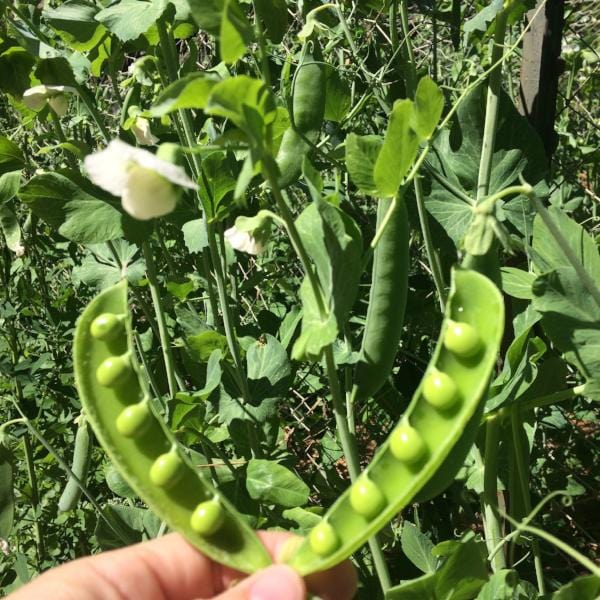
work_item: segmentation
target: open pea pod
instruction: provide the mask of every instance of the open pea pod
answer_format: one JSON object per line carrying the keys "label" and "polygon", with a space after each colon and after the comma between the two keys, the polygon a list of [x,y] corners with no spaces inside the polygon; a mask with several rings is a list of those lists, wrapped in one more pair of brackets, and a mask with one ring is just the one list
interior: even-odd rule
{"label": "open pea pod", "polygon": [[287,563],[303,575],[331,567],[352,554],[414,498],[436,474],[481,408],[483,398],[496,362],[504,325],[504,307],[501,294],[489,279],[475,271],[456,269],[453,273],[452,283],[439,340],[424,377],[403,417],[360,477],[330,508],[320,523],[316,525]]}
{"label": "open pea pod", "polygon": [[74,345],[74,363],[76,383],[84,411],[99,441],[119,471],[129,484],[158,516],[190,542],[216,561],[246,573],[253,572],[270,564],[271,560],[266,550],[254,532],[229,502],[206,480],[201,476],[163,421],[154,411],[141,383],[134,358],[131,333],[131,319],[128,306],[126,281],[122,281],[98,295],[84,311],[77,324]]}

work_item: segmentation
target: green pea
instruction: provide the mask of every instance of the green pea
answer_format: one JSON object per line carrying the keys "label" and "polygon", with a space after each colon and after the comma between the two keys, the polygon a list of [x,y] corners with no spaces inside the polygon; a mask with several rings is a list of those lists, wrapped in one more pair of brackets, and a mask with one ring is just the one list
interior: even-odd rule
{"label": "green pea", "polygon": [[428,403],[437,408],[441,409],[445,409],[449,408],[455,404],[458,398],[456,385],[450,376],[443,372],[433,369],[426,377],[423,383],[422,393]]}
{"label": "green pea", "polygon": [[116,427],[119,433],[127,437],[135,437],[141,434],[151,424],[151,413],[147,400],[127,407],[118,415],[116,422]]}
{"label": "green pea", "polygon": [[414,428],[407,424],[402,424],[393,431],[390,437],[390,449],[394,457],[404,462],[411,463],[415,463],[424,456],[426,448],[420,434]]}
{"label": "green pea", "polygon": [[171,450],[170,452],[163,454],[156,459],[150,470],[150,479],[152,483],[160,487],[167,488],[174,485],[183,473],[183,462],[176,450]]}
{"label": "green pea", "polygon": [[475,329],[470,324],[452,321],[449,321],[447,329],[444,338],[444,346],[449,350],[460,357],[467,358],[474,356],[481,347],[481,341]]}
{"label": "green pea", "polygon": [[381,511],[385,504],[385,499],[379,487],[372,481],[363,475],[357,482],[353,484],[350,494],[350,502],[354,510],[359,514],[368,519],[375,517]]}
{"label": "green pea", "polygon": [[317,554],[323,556],[329,555],[335,551],[339,545],[339,539],[333,527],[327,522],[323,521],[314,527],[309,536],[311,549]]}
{"label": "green pea", "polygon": [[109,357],[103,361],[98,367],[96,371],[96,376],[98,383],[102,386],[112,388],[124,383],[131,374],[132,370],[130,360],[127,355]]}
{"label": "green pea", "polygon": [[92,336],[97,339],[107,342],[113,341],[115,339],[122,333],[124,328],[121,319],[116,315],[112,313],[103,313],[94,319],[91,325],[90,330]]}
{"label": "green pea", "polygon": [[203,536],[210,536],[217,532],[224,520],[224,513],[222,505],[216,500],[209,500],[199,504],[192,514],[190,521],[190,525],[194,531]]}

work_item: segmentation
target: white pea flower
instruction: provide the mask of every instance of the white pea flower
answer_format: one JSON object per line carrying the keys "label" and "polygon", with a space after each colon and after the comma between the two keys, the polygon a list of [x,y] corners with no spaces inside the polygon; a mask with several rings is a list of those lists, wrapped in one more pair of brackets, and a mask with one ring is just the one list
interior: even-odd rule
{"label": "white pea flower", "polygon": [[9,544],[8,541],[3,538],[0,538],[0,550],[4,555],[9,556],[11,552],[11,549]]}
{"label": "white pea flower", "polygon": [[224,236],[227,241],[234,249],[254,255],[257,255],[263,252],[264,247],[260,240],[256,240],[250,232],[246,231],[240,230],[234,226],[224,231]]}
{"label": "white pea flower", "polygon": [[77,93],[76,89],[70,86],[56,85],[37,85],[25,91],[23,95],[23,101],[26,106],[32,110],[39,111],[48,103],[53,110],[61,117],[66,114],[68,107],[68,100],[64,93]]}
{"label": "white pea flower", "polygon": [[235,225],[224,232],[225,238],[234,249],[254,255],[262,254],[269,240],[271,229],[271,220],[276,217],[269,210],[260,210],[255,217],[249,217],[241,216],[236,219]]}
{"label": "white pea flower", "polygon": [[148,119],[141,117],[137,117],[130,129],[135,137],[138,144],[143,145],[154,145],[160,140],[152,134],[150,127],[150,123]]}
{"label": "white pea flower", "polygon": [[180,194],[179,186],[195,190],[199,187],[190,179],[183,168],[159,157],[146,150],[134,147],[117,139],[110,142],[104,150],[86,156],[84,163],[88,174],[93,183],[114,195],[121,197],[123,209],[135,218],[142,220],[147,220],[165,215],[173,211]]}
{"label": "white pea flower", "polygon": [[20,243],[15,246],[14,246],[13,250],[15,254],[16,257],[22,257],[25,253],[25,247],[21,244]]}

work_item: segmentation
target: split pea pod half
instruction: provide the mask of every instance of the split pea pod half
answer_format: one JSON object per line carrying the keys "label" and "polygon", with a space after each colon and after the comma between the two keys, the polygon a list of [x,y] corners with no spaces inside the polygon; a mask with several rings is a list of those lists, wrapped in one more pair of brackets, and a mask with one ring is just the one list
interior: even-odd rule
{"label": "split pea pod half", "polygon": [[[371,286],[365,326],[362,341],[360,358],[355,368],[352,396],[355,401],[362,401],[374,395],[384,384],[392,369],[403,328],[408,286],[409,256],[409,225],[406,205],[403,197],[399,194],[393,215],[375,249],[373,261]],[[377,213],[377,228],[379,228],[393,200],[383,198],[379,203]]]}
{"label": "split pea pod half", "polygon": [[203,552],[221,564],[249,573],[268,566],[272,560],[258,537],[230,503],[206,480],[201,476],[163,421],[154,411],[141,383],[133,355],[130,314],[128,309],[126,280],[99,294],[87,307],[77,323],[74,345],[74,361],[76,384],[86,416],[101,444],[125,480],[158,516]]}
{"label": "split pea pod half", "polygon": [[306,42],[302,52],[302,59],[293,80],[291,125],[284,133],[277,157],[277,163],[280,173],[278,184],[282,189],[297,181],[302,171],[303,160],[314,144],[318,141],[325,114],[326,84],[326,68],[322,61],[320,49],[314,39]]}
{"label": "split pea pod half", "polygon": [[479,410],[496,362],[504,325],[504,306],[500,292],[488,278],[474,271],[456,269],[453,273],[452,284],[439,340],[426,372],[406,412],[364,472],[332,506],[287,562],[303,575],[329,568],[350,556],[415,497],[436,474],[456,444],[460,442],[464,429]]}

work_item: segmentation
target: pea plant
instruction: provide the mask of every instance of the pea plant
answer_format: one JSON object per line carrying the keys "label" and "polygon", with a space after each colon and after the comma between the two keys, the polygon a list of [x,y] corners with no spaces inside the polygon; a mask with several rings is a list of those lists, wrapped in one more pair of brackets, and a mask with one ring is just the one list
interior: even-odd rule
{"label": "pea plant", "polygon": [[600,591],[594,507],[597,407],[600,391],[600,254],[598,248],[597,37],[578,25],[580,18],[598,27],[597,13],[577,1],[566,13],[564,74],[553,81],[558,95],[552,138],[527,109],[529,50],[538,19],[550,14],[553,0],[472,2],[225,0],[54,0],[0,2],[0,269],[0,586],[5,594],[17,589],[37,574],[66,560],[177,531],[201,551],[226,566],[251,574],[272,561],[254,530],[278,528],[298,534],[283,559],[304,576],[351,558],[359,574],[358,597],[397,599],[597,598]]}

